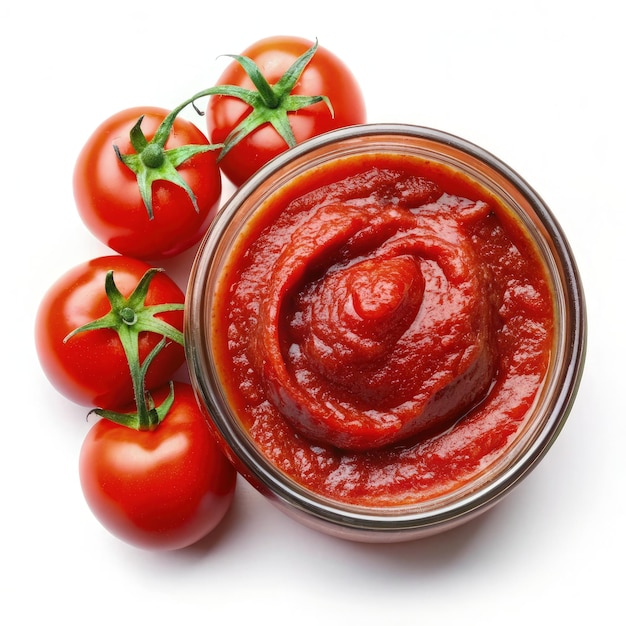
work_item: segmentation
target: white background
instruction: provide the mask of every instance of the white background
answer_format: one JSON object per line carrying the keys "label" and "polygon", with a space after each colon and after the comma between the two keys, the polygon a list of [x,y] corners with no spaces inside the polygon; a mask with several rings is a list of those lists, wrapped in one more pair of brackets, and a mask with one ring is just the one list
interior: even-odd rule
{"label": "white background", "polygon": [[[626,50],[619,2],[465,0],[429,2],[254,1],[142,2],[112,0],[96,3],[39,0],[5,5],[0,16],[2,224],[2,405],[0,435],[0,622],[7,625],[49,623],[53,618],[90,624],[257,623],[268,617],[274,624],[567,624],[574,620],[615,625],[624,594],[626,441],[624,308],[626,139],[624,87]],[[478,520],[445,535],[401,545],[360,545],[321,535],[291,521],[240,480],[234,507],[216,532],[193,548],[173,553],[149,553],[129,547],[108,534],[88,511],[78,483],[77,456],[88,427],[84,409],[68,402],[50,386],[40,370],[33,345],[34,314],[44,290],[69,267],[109,252],[88,233],[74,209],[71,180],[75,157],[89,134],[106,117],[127,106],[152,104],[170,108],[216,80],[228,61],[218,55],[240,52],[253,41],[274,34],[292,34],[318,40],[349,64],[364,88],[370,122],[410,122],[456,133],[496,154],[524,176],[546,200],[566,232],[578,260],[588,299],[589,339],[587,365],[577,401],[562,435],[537,469],[502,503]],[[167,267],[183,286],[192,258],[191,252]]]}

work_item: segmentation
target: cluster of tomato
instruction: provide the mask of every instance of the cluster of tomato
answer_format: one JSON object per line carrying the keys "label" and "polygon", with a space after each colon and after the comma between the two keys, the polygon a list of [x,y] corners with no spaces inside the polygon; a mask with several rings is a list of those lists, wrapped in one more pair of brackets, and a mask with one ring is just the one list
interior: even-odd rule
{"label": "cluster of tomato", "polygon": [[[185,294],[166,273],[150,264],[186,251],[202,238],[218,210],[222,191],[222,173],[237,187],[276,155],[311,137],[341,127],[366,122],[363,96],[351,71],[330,51],[296,37],[275,37],[259,41],[237,55],[214,86],[197,93],[171,111],[150,107],[127,109],[112,116],[96,129],[78,156],[73,180],[77,210],[89,230],[112,250],[112,255],[92,259],[67,272],[50,287],[39,306],[36,325],[36,348],[43,371],[57,390],[75,403],[91,408],[99,418],[89,431],[81,449],[79,467],[81,484],[87,503],[105,528],[126,542],[148,549],[177,549],[193,544],[215,528],[228,510],[235,491],[236,472],[219,447],[188,383],[171,381],[185,361],[183,326]],[[179,118],[181,111],[204,97],[210,97],[206,110],[207,136],[192,122]]]}

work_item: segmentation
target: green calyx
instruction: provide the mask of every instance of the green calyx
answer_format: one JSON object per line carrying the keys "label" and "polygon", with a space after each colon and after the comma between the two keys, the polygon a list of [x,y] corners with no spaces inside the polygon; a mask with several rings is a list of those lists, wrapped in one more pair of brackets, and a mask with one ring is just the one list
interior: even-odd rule
{"label": "green calyx", "polygon": [[191,102],[208,95],[225,95],[240,99],[253,109],[227,136],[219,153],[218,160],[223,159],[226,154],[245,137],[263,124],[271,124],[290,149],[296,145],[296,140],[287,114],[323,101],[333,117],[334,113],[330,99],[323,95],[295,95],[291,93],[303,72],[318,48],[317,40],[314,45],[301,55],[283,75],[275,85],[270,85],[257,65],[250,58],[239,55],[224,55],[236,60],[244,69],[257,90],[249,90],[235,85],[218,85],[200,92],[191,98]]}
{"label": "green calyx", "polygon": [[[170,394],[157,408],[145,386],[145,377],[150,365],[159,352],[163,349],[169,340],[184,345],[183,332],[155,316],[160,313],[184,309],[183,303],[170,303],[146,306],[145,301],[151,281],[155,275],[163,269],[151,268],[143,276],[132,293],[126,298],[120,292],[114,282],[113,271],[107,272],[105,280],[105,290],[112,309],[105,315],[74,330],[65,337],[65,343],[78,333],[99,329],[111,329],[117,332],[126,355],[132,380],[137,412],[123,413],[97,408],[92,411],[98,415],[120,424],[139,430],[153,430],[165,417],[174,399],[173,384],[170,382]],[[162,336],[161,340],[145,358],[141,363],[139,356],[139,336],[140,332],[151,332]]]}
{"label": "green calyx", "polygon": [[[249,90],[235,85],[218,85],[201,91],[172,110],[163,121],[152,139],[148,142],[141,128],[142,115],[130,131],[130,141],[136,153],[122,154],[117,146],[113,146],[117,156],[136,176],[140,193],[147,211],[149,219],[153,219],[152,184],[159,180],[166,180],[183,188],[191,199],[195,210],[199,211],[195,194],[176,170],[179,166],[196,154],[219,149],[218,162],[238,143],[257,128],[265,124],[271,124],[290,149],[297,143],[287,114],[324,101],[333,117],[334,113],[329,97],[322,95],[295,95],[291,93],[303,72],[318,48],[317,40],[314,45],[301,55],[283,75],[275,85],[270,85],[256,64],[250,58],[239,55],[224,55],[234,59],[243,67],[257,90]],[[229,133],[223,144],[187,145],[165,150],[165,144],[171,132],[175,118],[188,105],[203,97],[213,95],[223,95],[238,98],[250,106],[252,110],[246,118]]]}
{"label": "green calyx", "polygon": [[162,180],[168,181],[184,189],[193,203],[195,211],[199,211],[196,197],[193,191],[176,170],[180,165],[195,155],[220,148],[219,144],[200,145],[190,144],[166,150],[164,146],[171,133],[175,118],[191,101],[187,101],[170,112],[160,125],[152,139],[148,142],[141,128],[142,115],[130,131],[130,141],[136,153],[122,154],[117,146],[113,146],[117,156],[136,176],[140,193],[148,214],[149,219],[153,219],[152,185],[155,181]]}

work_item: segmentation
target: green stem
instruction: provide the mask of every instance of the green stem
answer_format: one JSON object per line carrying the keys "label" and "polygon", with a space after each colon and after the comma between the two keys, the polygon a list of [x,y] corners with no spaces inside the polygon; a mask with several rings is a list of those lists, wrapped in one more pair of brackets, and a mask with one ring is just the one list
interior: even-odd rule
{"label": "green stem", "polygon": [[[97,329],[111,329],[117,332],[125,354],[132,382],[136,408],[136,412],[122,413],[103,408],[93,409],[96,414],[129,427],[141,430],[153,430],[163,420],[173,400],[173,386],[170,384],[170,393],[166,399],[159,407],[155,407],[151,397],[145,385],[146,374],[155,357],[167,344],[168,340],[184,345],[183,332],[155,316],[166,311],[184,310],[183,303],[172,303],[147,306],[145,301],[151,281],[156,274],[162,270],[152,267],[143,276],[131,294],[126,298],[120,292],[114,282],[113,271],[107,272],[105,280],[105,291],[112,308],[107,314],[72,331],[64,340],[69,341],[75,334]],[[139,335],[142,331],[160,334],[162,338],[141,363],[139,355]]]}
{"label": "green stem", "polygon": [[294,147],[296,142],[290,120],[287,114],[323,102],[327,107],[331,116],[334,116],[334,110],[328,97],[324,95],[292,95],[292,91],[318,48],[317,40],[314,45],[297,58],[281,77],[275,85],[270,85],[258,66],[250,58],[239,55],[228,55],[241,65],[257,90],[250,90],[234,85],[219,85],[200,91],[180,105],[172,113],[179,111],[189,104],[193,104],[196,111],[201,114],[195,103],[196,100],[213,95],[224,95],[239,99],[252,108],[250,113],[228,134],[220,150],[218,161],[223,159],[226,154],[245,137],[264,124],[270,124],[285,142],[287,147]]}

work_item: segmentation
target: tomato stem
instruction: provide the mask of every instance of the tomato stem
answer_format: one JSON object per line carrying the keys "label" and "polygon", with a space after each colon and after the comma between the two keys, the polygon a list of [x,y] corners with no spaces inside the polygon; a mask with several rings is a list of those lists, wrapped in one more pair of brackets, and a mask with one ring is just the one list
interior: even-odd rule
{"label": "tomato stem", "polygon": [[[185,309],[182,303],[171,303],[146,306],[145,301],[151,281],[157,273],[164,270],[157,268],[150,268],[143,276],[133,291],[127,298],[122,295],[115,283],[112,269],[107,273],[105,279],[105,291],[112,309],[105,315],[74,330],[65,337],[64,341],[69,341],[75,334],[97,329],[111,329],[117,332],[126,356],[132,381],[136,408],[135,412],[123,413],[97,407],[92,412],[120,424],[140,430],[153,430],[163,420],[173,401],[173,384],[167,399],[160,406],[156,407],[145,385],[146,374],[155,356],[171,341],[184,345],[184,338],[182,332],[173,326],[155,316],[160,313]],[[151,332],[159,334],[162,338],[141,363],[139,353],[139,335],[143,332]]]}
{"label": "tomato stem", "polygon": [[141,154],[142,163],[150,168],[157,168],[161,167],[166,157],[163,148],[156,144],[148,144]]}
{"label": "tomato stem", "polygon": [[120,319],[126,324],[130,326],[137,322],[137,316],[135,312],[132,308],[128,307],[124,307],[120,312]]}
{"label": "tomato stem", "polygon": [[241,65],[255,86],[256,90],[250,90],[234,85],[219,85],[200,91],[182,105],[193,103],[196,110],[195,101],[205,96],[224,95],[240,99],[251,107],[251,111],[227,136],[220,150],[218,161],[224,158],[227,153],[245,137],[263,124],[271,124],[277,132],[282,137],[289,148],[296,146],[296,141],[288,114],[321,102],[325,103],[332,117],[334,110],[328,97],[324,95],[295,95],[291,93],[295,87],[300,77],[317,50],[318,44],[317,39],[313,46],[307,50],[288,68],[275,85],[270,85],[255,62],[247,57],[239,55],[228,55]]}
{"label": "tomato stem", "polygon": [[[180,165],[197,154],[219,149],[218,162],[245,137],[262,125],[271,124],[290,149],[297,144],[288,114],[321,102],[325,102],[331,116],[335,116],[329,97],[322,95],[295,95],[291,93],[318,48],[317,39],[313,46],[307,50],[292,64],[275,85],[270,85],[255,62],[250,58],[240,55],[224,55],[232,58],[242,66],[255,86],[255,91],[232,85],[219,85],[200,91],[174,108],[163,120],[152,139],[148,142],[141,128],[142,115],[130,131],[130,141],[136,153],[122,154],[116,144],[113,147],[117,156],[136,176],[140,193],[150,219],[154,218],[152,199],[152,184],[158,180],[166,180],[183,188],[191,199],[195,212],[199,211],[195,194],[176,170]],[[175,119],[185,107],[191,104],[199,112],[194,102],[204,96],[223,95],[240,99],[251,107],[251,111],[228,135],[223,144],[186,145],[166,150],[165,145],[171,133]]]}
{"label": "tomato stem", "polygon": [[203,97],[221,95],[240,99],[252,108],[250,113],[231,131],[222,144],[213,144],[220,149],[218,161],[224,158],[228,152],[255,129],[266,124],[271,124],[279,135],[283,138],[289,148],[293,148],[297,143],[287,114],[323,102],[327,106],[331,116],[335,114],[329,98],[323,95],[309,96],[291,94],[297,82],[318,48],[317,39],[314,44],[293,62],[275,85],[270,85],[256,63],[248,57],[235,54],[224,55],[232,58],[241,65],[256,88],[252,90],[234,85],[216,85],[200,91],[177,106],[164,120],[153,139],[164,145],[175,118],[185,107],[191,104],[198,113],[202,114],[196,105],[196,101]]}
{"label": "tomato stem", "polygon": [[172,183],[184,189],[191,201],[195,211],[199,212],[196,196],[193,191],[177,171],[178,167],[195,155],[220,148],[220,144],[189,144],[166,150],[165,144],[171,133],[175,118],[188,102],[169,113],[160,125],[152,139],[148,142],[140,126],[145,116],[141,116],[130,131],[130,141],[136,153],[122,154],[116,144],[112,146],[119,160],[135,174],[141,196],[147,211],[149,219],[154,219],[152,197],[152,184],[159,180],[164,180]]}

